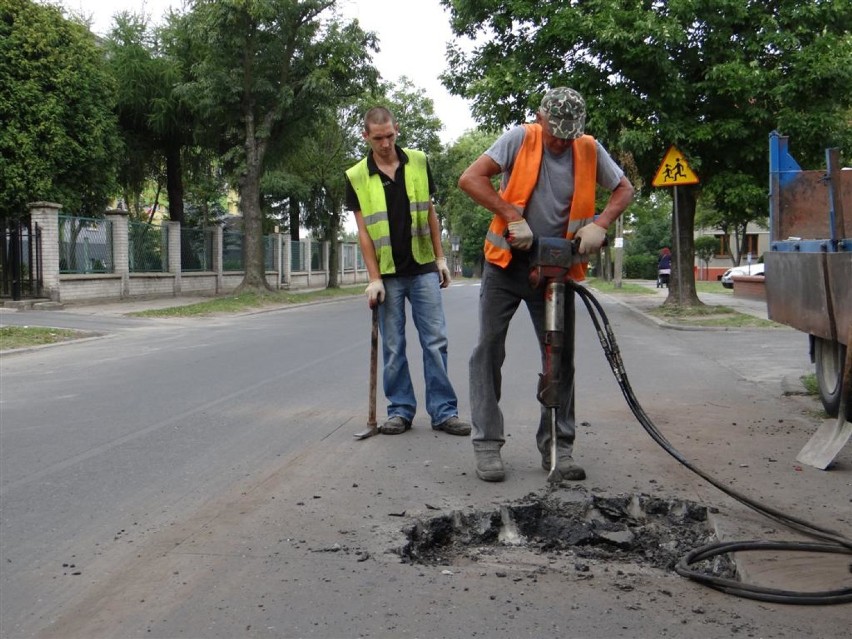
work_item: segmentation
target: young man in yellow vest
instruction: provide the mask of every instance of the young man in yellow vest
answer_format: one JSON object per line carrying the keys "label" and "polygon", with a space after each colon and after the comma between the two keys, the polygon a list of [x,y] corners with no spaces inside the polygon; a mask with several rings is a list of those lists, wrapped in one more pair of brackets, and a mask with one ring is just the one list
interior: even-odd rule
{"label": "young man in yellow vest", "polygon": [[[544,329],[544,287],[532,289],[529,282],[529,253],[534,237],[562,237],[579,239],[579,253],[583,255],[598,251],[604,242],[607,227],[626,209],[633,197],[633,187],[600,143],[584,133],[586,112],[583,98],[573,89],[561,86],[547,92],[536,115],[536,123],[516,127],[501,136],[488,150],[469,166],[459,179],[459,186],[476,202],[495,214],[485,240],[486,262],[482,277],[479,310],[479,338],[470,359],[470,392],[477,477],[486,481],[503,481],[506,472],[499,452],[504,443],[504,418],[498,404],[501,390],[501,369],[505,356],[505,339],[510,321],[522,300],[528,307],[541,346]],[[564,335],[557,427],[557,467],[563,479],[584,480],[586,471],[572,460],[575,431],[574,404],[574,298],[572,289],[566,288]],[[550,435],[549,412],[542,408],[536,439],[544,470],[550,470]],[[610,199],[599,215],[595,216],[595,184],[611,191]],[[576,281],[584,279],[586,264],[576,264],[569,275]],[[502,179],[499,193],[492,188],[491,177],[500,174]]]}
{"label": "young man in yellow vest", "polygon": [[440,227],[431,199],[435,189],[426,155],[422,152],[397,146],[398,125],[390,112],[385,107],[374,107],[365,114],[363,136],[370,146],[368,155],[347,171],[347,207],[354,211],[359,234],[359,241],[370,281],[366,289],[369,307],[379,306],[379,321],[383,351],[383,385],[388,404],[388,418],[379,429],[384,434],[399,434],[409,430],[416,412],[416,402],[406,354],[405,323],[405,300],[410,300],[412,316],[423,351],[426,405],[433,429],[456,435],[469,435],[472,427],[458,418],[457,397],[449,378],[447,368],[448,339],[440,291],[450,285],[450,273],[443,255]]}

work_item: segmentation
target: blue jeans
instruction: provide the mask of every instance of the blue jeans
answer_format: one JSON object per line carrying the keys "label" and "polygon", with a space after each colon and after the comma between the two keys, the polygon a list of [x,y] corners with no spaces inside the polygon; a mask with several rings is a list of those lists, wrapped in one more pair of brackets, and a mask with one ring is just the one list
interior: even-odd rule
{"label": "blue jeans", "polygon": [[[526,304],[538,339],[544,365],[544,286],[534,289],[530,288],[526,261],[515,257],[506,270],[486,262],[482,276],[479,307],[479,338],[470,358],[470,396],[472,416],[472,439],[475,450],[499,450],[505,442],[503,414],[499,407],[502,381],[501,369],[505,358],[505,343],[510,321],[523,300]],[[559,389],[560,405],[557,409],[557,448],[560,456],[572,454],[575,435],[574,394],[574,338],[575,322],[574,291],[566,287],[564,326],[564,343],[560,368],[561,374]],[[550,413],[542,406],[536,438],[537,446],[542,455],[549,454],[550,432]]]}
{"label": "blue jeans", "polygon": [[384,278],[385,300],[379,307],[379,323],[382,340],[384,366],[383,371],[383,385],[388,404],[387,413],[389,417],[400,416],[409,421],[413,420],[416,412],[416,399],[410,375],[406,349],[406,318],[405,301],[407,297],[411,305],[411,314],[418,333],[423,355],[426,407],[433,427],[458,414],[457,397],[448,376],[447,363],[448,340],[446,323],[442,305],[439,276],[436,272],[413,276]]}

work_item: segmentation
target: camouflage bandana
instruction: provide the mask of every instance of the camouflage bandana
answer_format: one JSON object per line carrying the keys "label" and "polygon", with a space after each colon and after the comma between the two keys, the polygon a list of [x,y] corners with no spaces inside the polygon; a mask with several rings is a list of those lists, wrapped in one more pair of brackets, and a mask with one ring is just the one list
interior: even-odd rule
{"label": "camouflage bandana", "polygon": [[575,90],[565,87],[559,87],[550,90],[542,100],[540,110],[549,125],[550,133],[555,137],[568,140],[576,139],[583,135],[586,115],[585,103],[581,95]]}

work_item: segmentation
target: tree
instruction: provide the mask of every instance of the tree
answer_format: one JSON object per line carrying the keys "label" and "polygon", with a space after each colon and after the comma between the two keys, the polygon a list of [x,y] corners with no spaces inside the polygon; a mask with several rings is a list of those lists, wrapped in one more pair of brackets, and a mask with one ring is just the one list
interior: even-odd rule
{"label": "tree", "polygon": [[353,163],[352,142],[340,120],[346,119],[335,113],[325,113],[323,117],[318,117],[315,121],[316,126],[313,132],[304,138],[298,152],[293,158],[298,162],[303,181],[310,191],[303,199],[306,226],[314,230],[319,239],[330,243],[328,288],[339,288],[338,277],[339,270],[338,251],[345,192],[344,172]]}
{"label": "tree", "polygon": [[60,9],[26,0],[0,0],[0,121],[4,122],[0,130],[0,217],[17,217],[25,213],[27,203],[36,200],[51,200],[61,204],[67,213],[84,216],[101,215],[115,189],[115,168],[121,147],[113,111],[114,89],[103,58],[93,36],[84,25],[64,18]]}
{"label": "tree", "polygon": [[[180,61],[164,49],[157,32],[151,29],[144,17],[126,11],[116,16],[114,26],[105,44],[109,65],[117,87],[117,112],[122,133],[128,151],[121,172],[121,181],[129,200],[140,193],[147,182],[153,179],[160,183],[164,173],[169,209],[169,219],[184,223],[184,155],[194,144],[196,129],[196,119],[192,110],[177,90],[184,76]],[[195,151],[195,159],[206,156]]]}
{"label": "tree", "polygon": [[459,237],[462,264],[481,267],[484,259],[483,248],[484,238],[492,217],[489,211],[473,202],[457,185],[459,177],[469,165],[479,157],[498,137],[498,133],[474,130],[465,133],[443,153],[436,156],[433,165],[433,171],[438,191],[437,207],[447,221],[448,231],[452,235]]}
{"label": "tree", "polygon": [[[435,115],[434,102],[422,88],[418,88],[407,76],[401,76],[396,84],[383,84],[380,88],[376,103],[381,103],[391,110],[400,126],[400,132],[397,142],[400,146],[414,148],[424,152],[431,157],[438,154],[442,147],[438,133],[443,127],[439,118]],[[363,118],[359,123],[359,130],[363,130]]]}
{"label": "tree", "polygon": [[718,250],[718,239],[712,236],[707,235],[702,235],[695,239],[695,254],[704,265],[705,269],[709,268],[709,264]]}
{"label": "tree", "polygon": [[197,0],[189,13],[175,18],[175,37],[184,39],[182,49],[193,56],[190,79],[183,87],[186,98],[196,104],[209,127],[214,130],[224,152],[224,160],[238,187],[244,223],[245,249],[245,277],[238,290],[268,288],[265,278],[262,235],[261,180],[267,168],[267,154],[288,139],[287,133],[299,127],[306,129],[318,110],[329,104],[336,105],[346,96],[356,96],[374,71],[368,65],[368,51],[375,48],[374,36],[363,32],[356,23],[342,24],[335,20],[325,22],[323,18],[335,5],[335,0]]}
{"label": "tree", "polygon": [[826,146],[851,147],[852,131],[848,125],[852,79],[852,5],[843,0],[742,0],[655,2],[627,2],[611,0],[577,3],[531,3],[524,0],[441,0],[450,9],[454,33],[474,39],[471,51],[457,44],[449,54],[449,70],[442,78],[451,92],[471,100],[475,117],[486,125],[503,126],[526,119],[549,85],[571,85],[585,95],[588,107],[587,129],[612,150],[631,153],[641,174],[651,176],[669,144],[676,144],[700,178],[702,187],[684,186],[676,188],[679,238],[672,245],[682,247],[674,265],[687,277],[676,278],[668,300],[698,305],[692,268],[694,217],[698,193],[710,198],[714,208],[729,215],[742,210],[753,216],[765,214],[766,201],[755,196],[765,190],[768,162],[766,151],[768,134],[775,128],[791,136],[805,162],[817,160]]}

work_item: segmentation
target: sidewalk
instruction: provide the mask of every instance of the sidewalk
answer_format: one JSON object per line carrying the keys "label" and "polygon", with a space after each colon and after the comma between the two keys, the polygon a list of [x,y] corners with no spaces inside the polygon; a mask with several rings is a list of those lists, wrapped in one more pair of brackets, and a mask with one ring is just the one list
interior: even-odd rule
{"label": "sidewalk", "polygon": [[[669,295],[669,288],[657,288],[655,282],[650,280],[622,280],[626,284],[637,285],[645,287],[654,293],[654,295],[622,293],[608,294],[609,298],[633,309],[655,323],[661,325],[669,325],[663,320],[646,312],[649,310],[658,307],[663,304]],[[699,292],[698,297],[701,302],[711,306],[722,306],[730,308],[738,312],[768,321],[768,308],[765,300],[752,299],[725,293],[709,293]]]}
{"label": "sidewalk", "polygon": [[[184,296],[131,299],[118,301],[88,302],[72,302],[63,304],[59,310],[78,314],[89,315],[119,316],[142,311],[163,309],[190,305],[211,299],[209,296],[185,295]],[[667,325],[665,321],[648,313],[650,309],[663,305],[669,294],[669,288],[657,288],[653,280],[623,280],[625,283],[642,286],[653,292],[653,295],[624,293],[608,294],[608,298],[631,308],[656,324]],[[746,298],[724,293],[698,293],[699,299],[706,304],[714,306],[726,306],[739,312],[763,319],[769,319],[766,301]],[[0,309],[4,312],[14,312],[13,308]],[[360,293],[362,289],[358,288],[356,292]]]}

